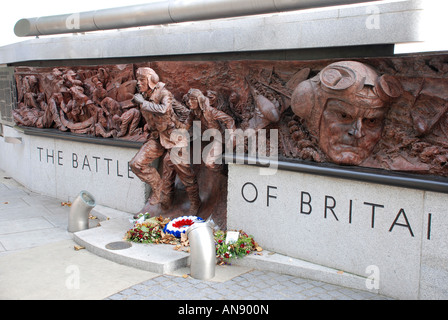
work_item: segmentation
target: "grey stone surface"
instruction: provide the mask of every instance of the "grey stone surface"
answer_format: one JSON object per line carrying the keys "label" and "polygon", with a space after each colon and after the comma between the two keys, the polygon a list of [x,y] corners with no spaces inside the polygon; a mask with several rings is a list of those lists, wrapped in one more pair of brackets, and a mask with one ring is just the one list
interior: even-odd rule
{"label": "grey stone surface", "polygon": [[294,49],[373,44],[388,44],[423,41],[420,31],[421,16],[424,9],[420,0],[408,0],[396,2],[377,2],[373,5],[381,21],[378,29],[367,29],[366,22],[372,15],[372,11],[368,9],[372,4],[367,4],[325,8],[264,15],[259,15],[229,19],[210,20],[149,27],[127,30],[99,32],[73,36],[43,37],[18,43],[0,48],[0,64],[26,61],[47,60],[91,59],[177,55]]}
{"label": "grey stone surface", "polygon": [[[447,203],[448,195],[423,191],[320,176],[296,172],[279,171],[274,175],[259,175],[259,168],[229,164],[228,225],[229,230],[240,229],[254,236],[265,249],[364,278],[373,276],[373,269],[379,282],[379,293],[403,299],[417,299],[424,296],[436,296],[442,299],[447,298],[445,281],[436,279],[446,279],[446,248],[448,239],[444,230],[448,226],[443,203]],[[432,213],[431,232],[431,239],[427,239],[429,213]],[[249,202],[243,198],[243,193],[246,198],[255,202]]]}
{"label": "grey stone surface", "polygon": [[[191,278],[189,274],[189,268],[185,266],[169,271],[165,274],[150,272],[115,261],[115,257],[104,258],[88,250],[74,250],[75,243],[67,231],[67,224],[61,223],[43,230],[39,229],[34,230],[0,233],[0,299],[7,300],[102,300],[174,300],[309,300],[384,300],[391,299],[375,293],[352,289],[319,281],[306,279],[292,275],[282,274],[281,268],[276,272],[265,270],[254,270],[252,266],[236,265],[217,266],[216,277],[209,281],[203,281]],[[20,219],[27,220],[26,207],[30,219],[54,217],[67,217],[68,207],[60,208],[61,200],[37,194],[28,190],[12,179],[5,179],[11,176],[0,169],[0,223],[14,223],[16,213],[20,213]],[[92,213],[99,216],[103,227],[98,227],[98,220],[92,220],[91,230],[101,231],[103,240],[122,238],[124,229],[114,229],[118,224],[123,226],[128,213],[100,206]],[[152,254],[154,247],[145,247],[143,251]],[[164,247],[165,256],[174,249]],[[135,254],[136,261],[143,258]],[[8,207],[10,201],[17,205]],[[14,247],[10,243],[23,244]],[[36,242],[37,237],[43,240]],[[39,208],[36,212],[33,207]]]}
{"label": "grey stone surface", "polygon": [[[21,136],[23,143],[19,145],[11,145],[0,139],[0,161],[2,169],[6,170],[16,179],[33,191],[67,201],[74,201],[81,191],[85,190],[91,193],[99,205],[107,205],[112,208],[134,212],[139,212],[146,202],[146,194],[147,186],[128,169],[128,163],[139,149],[100,145],[26,135],[11,127],[4,127],[5,135],[14,136]],[[32,197],[27,197],[24,201],[32,202]],[[10,205],[20,205],[12,203]]]}
{"label": "grey stone surface", "polygon": [[446,240],[446,227],[448,224],[448,218],[446,209],[447,201],[440,194],[427,192],[425,196],[425,212],[431,213],[431,219],[426,215],[422,221],[423,227],[426,231],[423,235],[422,243],[423,243],[421,263],[422,263],[421,276],[421,284],[420,297],[423,299],[443,299],[448,296],[448,243]]}
{"label": "grey stone surface", "polygon": [[185,278],[164,275],[137,285],[108,297],[107,300],[131,300],[135,299],[154,300],[176,299],[187,300],[382,300],[389,299],[376,294],[364,291],[349,289],[342,287],[328,284],[323,282],[303,279],[292,276],[280,275],[274,272],[268,271],[252,270],[223,283],[208,281],[199,281],[189,277]]}
{"label": "grey stone surface", "polygon": [[[253,254],[242,259],[237,260],[233,262],[235,265],[275,272],[290,276],[305,278],[311,280],[322,281],[330,284],[353,288],[353,289],[366,290],[366,278],[327,267],[301,260],[292,258],[281,254],[264,250],[262,255]],[[370,292],[374,293],[378,293],[377,289],[371,289]]]}
{"label": "grey stone surface", "polygon": [[[412,42],[412,40],[408,41],[403,41],[403,39],[419,39],[419,24],[415,22],[419,21],[421,12],[417,11],[411,11],[409,12],[396,12],[380,14],[378,19],[378,28],[369,28],[366,26],[367,16],[349,16],[331,20],[309,21],[302,23],[301,28],[301,34],[302,36],[300,44],[303,47],[319,47],[338,46],[361,45],[377,43],[391,43]],[[407,25],[407,28],[397,28],[398,25]],[[385,35],[388,35],[386,40]]]}
{"label": "grey stone surface", "polygon": [[157,274],[121,265],[109,260],[103,259],[85,250],[75,251],[74,247],[75,243],[71,239],[65,240],[61,237],[43,245],[43,244],[24,250],[13,252],[6,255],[0,255],[0,299],[5,300],[101,300],[117,292],[128,288],[141,282],[158,276]]}

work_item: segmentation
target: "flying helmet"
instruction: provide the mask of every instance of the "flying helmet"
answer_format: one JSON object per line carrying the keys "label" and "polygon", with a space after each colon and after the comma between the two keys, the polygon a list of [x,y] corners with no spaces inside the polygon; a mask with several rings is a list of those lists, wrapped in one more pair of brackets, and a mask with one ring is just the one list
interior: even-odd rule
{"label": "flying helmet", "polygon": [[380,108],[389,106],[392,101],[400,96],[402,91],[401,84],[393,77],[389,75],[384,75],[380,76],[372,67],[356,61],[342,61],[331,64],[325,68],[316,76],[299,84],[294,91],[292,96],[291,107],[294,113],[303,119],[310,133],[315,137],[319,137],[319,132],[320,120],[328,100],[331,99],[337,99],[362,108]]}
{"label": "flying helmet", "polygon": [[142,76],[147,77],[148,81],[148,84],[151,89],[154,89],[157,84],[160,80],[158,75],[157,74],[152,68],[147,67],[138,68],[138,69],[136,73],[137,77]]}

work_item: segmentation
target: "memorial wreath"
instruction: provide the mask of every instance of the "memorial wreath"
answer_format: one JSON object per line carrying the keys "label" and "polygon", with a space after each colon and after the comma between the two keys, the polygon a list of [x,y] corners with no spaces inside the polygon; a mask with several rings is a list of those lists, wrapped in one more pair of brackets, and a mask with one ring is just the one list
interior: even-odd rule
{"label": "memorial wreath", "polygon": [[173,235],[177,238],[181,238],[181,234],[185,233],[187,229],[195,223],[199,222],[203,222],[205,221],[201,218],[196,216],[182,216],[171,221],[167,224],[165,226],[163,230],[163,232]]}

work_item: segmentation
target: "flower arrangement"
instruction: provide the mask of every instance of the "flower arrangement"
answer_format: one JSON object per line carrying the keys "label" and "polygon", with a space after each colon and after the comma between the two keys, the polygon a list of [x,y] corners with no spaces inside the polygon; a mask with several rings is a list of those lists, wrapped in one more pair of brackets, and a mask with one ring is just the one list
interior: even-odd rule
{"label": "flower arrangement", "polygon": [[167,224],[165,226],[162,232],[173,235],[177,238],[181,238],[181,234],[184,234],[188,228],[197,222],[203,222],[205,221],[201,218],[196,216],[182,216],[171,221]]}
{"label": "flower arrangement", "polygon": [[219,265],[227,264],[233,259],[238,258],[242,258],[247,255],[254,251],[261,252],[262,248],[256,243],[253,237],[248,235],[244,231],[239,231],[239,236],[237,241],[233,242],[226,241],[228,233],[220,230],[215,233],[216,256]]}
{"label": "flower arrangement", "polygon": [[[151,244],[166,244],[175,245],[175,250],[189,252],[189,244],[185,231],[196,222],[203,222],[203,218],[192,216],[185,216],[174,219],[159,217],[151,217],[147,214],[141,214],[135,219],[131,221],[135,224],[125,235],[124,240],[138,243]],[[226,264],[230,264],[231,259],[241,258],[253,252],[259,253],[263,250],[255,241],[253,237],[248,235],[242,231],[237,232],[237,239],[231,241],[227,231],[218,230],[214,232],[217,262],[219,265]]]}
{"label": "flower arrangement", "polygon": [[[148,218],[148,215],[144,215],[138,219],[137,219],[133,227],[129,230],[127,232],[124,239],[132,242],[141,243],[153,243],[158,244],[162,243],[169,244],[177,244],[177,240],[174,236],[168,235],[163,232],[164,227],[170,222],[170,219],[161,217],[156,217]],[[146,220],[141,219],[142,217]]]}

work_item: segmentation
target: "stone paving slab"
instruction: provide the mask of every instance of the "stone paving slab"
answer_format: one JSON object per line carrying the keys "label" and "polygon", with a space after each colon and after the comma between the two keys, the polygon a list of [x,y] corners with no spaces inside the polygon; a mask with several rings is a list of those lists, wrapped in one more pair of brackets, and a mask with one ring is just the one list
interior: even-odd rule
{"label": "stone paving slab", "polygon": [[223,282],[197,280],[190,277],[185,278],[171,275],[162,275],[136,285],[110,296],[106,300],[232,300],[388,300],[388,298],[369,292],[350,289],[318,281],[304,279],[268,271],[253,270]]}
{"label": "stone paving slab", "polygon": [[6,255],[0,256],[0,300],[102,300],[118,291],[121,291],[129,287],[158,276],[158,274],[136,269],[115,263],[97,256],[85,250],[74,251],[75,243],[71,240],[58,241]]}

